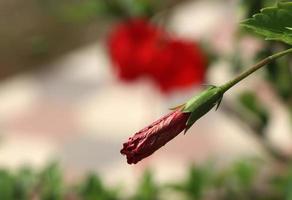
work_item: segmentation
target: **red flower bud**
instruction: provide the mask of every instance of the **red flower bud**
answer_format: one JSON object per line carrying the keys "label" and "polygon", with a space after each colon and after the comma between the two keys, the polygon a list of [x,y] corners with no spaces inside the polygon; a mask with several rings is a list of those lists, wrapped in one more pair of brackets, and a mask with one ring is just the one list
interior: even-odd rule
{"label": "red flower bud", "polygon": [[123,148],[120,153],[127,156],[127,162],[130,164],[134,163],[135,164],[141,160],[151,155],[157,150],[163,146],[169,141],[175,137],[186,128],[186,123],[191,113],[184,113],[180,109],[168,114],[135,134],[134,136],[129,138],[127,142],[123,144]]}

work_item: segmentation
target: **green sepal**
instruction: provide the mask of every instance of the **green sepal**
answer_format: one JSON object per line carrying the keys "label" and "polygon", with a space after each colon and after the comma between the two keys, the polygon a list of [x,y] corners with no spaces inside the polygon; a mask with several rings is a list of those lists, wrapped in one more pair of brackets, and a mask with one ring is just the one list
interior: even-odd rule
{"label": "green sepal", "polygon": [[189,113],[191,113],[189,118],[186,124],[186,127],[185,132],[200,118],[212,109],[217,103],[217,107],[216,110],[217,110],[223,97],[224,92],[222,88],[220,87],[212,86],[210,87],[191,99],[187,102],[182,110],[182,112]]}
{"label": "green sepal", "polygon": [[174,110],[181,109],[185,106],[185,103],[178,105],[174,107],[169,108],[170,110]]}

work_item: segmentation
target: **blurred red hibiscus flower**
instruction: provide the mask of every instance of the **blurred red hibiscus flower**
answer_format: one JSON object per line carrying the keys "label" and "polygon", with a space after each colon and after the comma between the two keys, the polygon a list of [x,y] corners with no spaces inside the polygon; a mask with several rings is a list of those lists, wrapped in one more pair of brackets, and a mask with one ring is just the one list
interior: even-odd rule
{"label": "blurred red hibiscus flower", "polygon": [[162,29],[143,19],[134,19],[120,24],[114,29],[109,38],[109,51],[113,64],[117,71],[120,78],[126,81],[131,81],[141,77],[147,77],[155,81],[162,91],[167,92],[177,89],[181,89],[202,83],[204,79],[206,62],[203,54],[199,47],[196,43],[184,40],[174,38],[168,34]]}

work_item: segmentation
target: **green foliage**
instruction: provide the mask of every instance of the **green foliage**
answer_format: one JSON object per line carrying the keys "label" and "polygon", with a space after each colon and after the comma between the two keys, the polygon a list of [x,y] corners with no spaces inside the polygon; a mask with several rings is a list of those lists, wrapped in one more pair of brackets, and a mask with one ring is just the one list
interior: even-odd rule
{"label": "green foliage", "polygon": [[[275,90],[285,103],[289,106],[289,102],[291,102],[292,96],[292,73],[291,69],[290,64],[292,60],[291,57],[284,57],[282,58],[277,60],[270,63],[266,68],[267,76],[267,80],[271,83]],[[258,53],[257,58],[260,57],[266,57],[274,53],[275,49],[279,47],[279,43],[275,42],[270,42]],[[289,46],[290,45],[285,45],[284,43],[282,48],[288,48]],[[292,108],[292,104],[290,103],[291,108]]]}
{"label": "green foliage", "polygon": [[116,195],[116,191],[107,190],[104,186],[101,180],[97,175],[93,174],[89,174],[85,181],[84,182],[80,187],[80,197],[85,200],[115,200],[117,199]]}
{"label": "green foliage", "polygon": [[7,200],[27,200],[31,199],[31,194],[32,196],[33,189],[35,186],[35,177],[31,170],[27,168],[22,168],[18,173],[14,175],[10,173],[6,170],[0,170],[0,199]]}
{"label": "green foliage", "polygon": [[204,197],[204,193],[207,191],[207,187],[210,186],[211,182],[211,178],[212,172],[211,168],[209,166],[205,167],[201,167],[195,166],[193,164],[189,170],[189,172],[186,180],[180,183],[178,183],[170,184],[169,187],[186,195],[188,199],[197,200],[201,199]]}
{"label": "green foliage", "polygon": [[290,166],[287,170],[283,170],[282,173],[283,174],[279,174],[274,177],[272,177],[271,182],[273,186],[273,188],[276,193],[278,197],[278,199],[289,200],[291,200],[292,198],[292,167]]}
{"label": "green foliage", "polygon": [[[136,200],[160,200],[164,199],[163,192],[182,195],[177,199],[200,200],[206,199],[229,200],[248,200],[252,199],[261,200],[280,200],[278,199],[288,200],[292,199],[292,167],[286,165],[282,165],[280,170],[276,168],[273,173],[267,174],[264,177],[259,173],[264,165],[256,160],[252,159],[244,159],[236,162],[226,167],[219,169],[212,167],[214,163],[201,166],[192,165],[189,169],[185,180],[177,180],[173,183],[167,183],[163,186],[155,182],[153,174],[150,170],[146,170],[135,188],[134,194],[122,197],[119,190],[106,186],[98,175],[91,173],[78,184],[64,184],[63,179],[63,173],[56,164],[51,164],[39,173],[28,168],[24,168],[15,173],[11,173],[6,170],[0,170],[0,200],[30,200],[34,199],[49,200]],[[262,190],[256,190],[258,186],[262,187],[264,185],[258,185],[258,179],[265,180],[264,186]]]}
{"label": "green foliage", "polygon": [[246,27],[263,36],[268,40],[274,40],[281,41],[287,43],[291,45],[292,43],[292,1],[281,1],[274,7],[269,7],[262,9],[260,13],[256,14],[251,18],[244,21],[241,24]]}
{"label": "green foliage", "polygon": [[51,14],[56,16],[62,20],[72,22],[87,22],[93,19],[97,19],[100,17],[112,18],[119,17],[117,18],[140,17],[150,17],[154,15],[161,6],[159,1],[147,0],[94,0],[87,0],[70,2],[63,0],[39,0],[41,5],[45,9]]}
{"label": "green foliage", "polygon": [[274,5],[275,1],[276,0],[241,0],[241,3],[246,10],[246,17],[251,17],[255,14],[260,11],[260,9],[266,6],[270,6]]}
{"label": "green foliage", "polygon": [[258,167],[255,162],[248,161],[246,160],[241,160],[243,161],[238,161],[234,163],[231,167],[221,171],[215,176],[214,180],[214,184],[215,188],[221,190],[220,197],[219,199],[229,200],[236,199],[241,200],[250,199],[254,199],[255,195],[253,189],[253,185],[257,174],[256,174],[258,170]]}
{"label": "green foliage", "polygon": [[6,199],[8,200],[13,199],[13,178],[10,173],[4,170],[0,170],[0,199]]}
{"label": "green foliage", "polygon": [[29,200],[32,195],[34,191],[33,190],[34,187],[36,187],[36,176],[32,171],[31,169],[27,168],[23,168],[15,175],[14,186],[14,199],[23,200]]}
{"label": "green foliage", "polygon": [[271,81],[275,88],[278,93],[278,95],[282,97],[285,101],[289,101],[289,99],[292,99],[292,86],[291,88],[292,82],[292,72],[290,67],[289,64],[291,62],[291,58],[287,57],[280,59],[268,66],[268,79]]}
{"label": "green foliage", "polygon": [[152,200],[158,200],[159,198],[159,187],[154,181],[151,171],[147,170],[146,170],[143,175],[142,179],[139,182],[136,193],[135,194],[132,198],[134,200],[147,200],[151,199]]}
{"label": "green foliage", "polygon": [[256,167],[255,163],[248,161],[244,160],[246,161],[239,161],[235,163],[232,169],[234,176],[237,180],[240,187],[246,189],[251,188],[254,181],[255,176],[257,171],[257,167]]}
{"label": "green foliage", "polygon": [[246,117],[250,123],[252,123],[255,129],[256,130],[260,133],[262,133],[263,130],[267,124],[269,119],[269,114],[267,109],[260,101],[254,92],[248,91],[246,91],[239,95],[238,100],[239,98],[239,102],[244,108],[247,112]]}
{"label": "green foliage", "polygon": [[63,199],[64,191],[63,181],[62,178],[62,174],[59,167],[56,163],[53,163],[49,165],[41,172],[40,177],[39,184],[38,182],[40,189],[41,196],[40,194],[42,200],[59,200]]}

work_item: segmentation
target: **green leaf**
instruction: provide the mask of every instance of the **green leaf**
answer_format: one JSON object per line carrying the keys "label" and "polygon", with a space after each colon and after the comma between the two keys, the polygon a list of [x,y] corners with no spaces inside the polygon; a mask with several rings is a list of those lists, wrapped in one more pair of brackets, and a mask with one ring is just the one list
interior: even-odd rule
{"label": "green leaf", "polygon": [[287,43],[291,45],[292,43],[292,1],[280,1],[276,7],[269,7],[262,9],[260,13],[254,15],[253,17],[246,20],[240,24],[246,27],[263,36],[265,36],[266,40],[272,40],[281,41]]}

